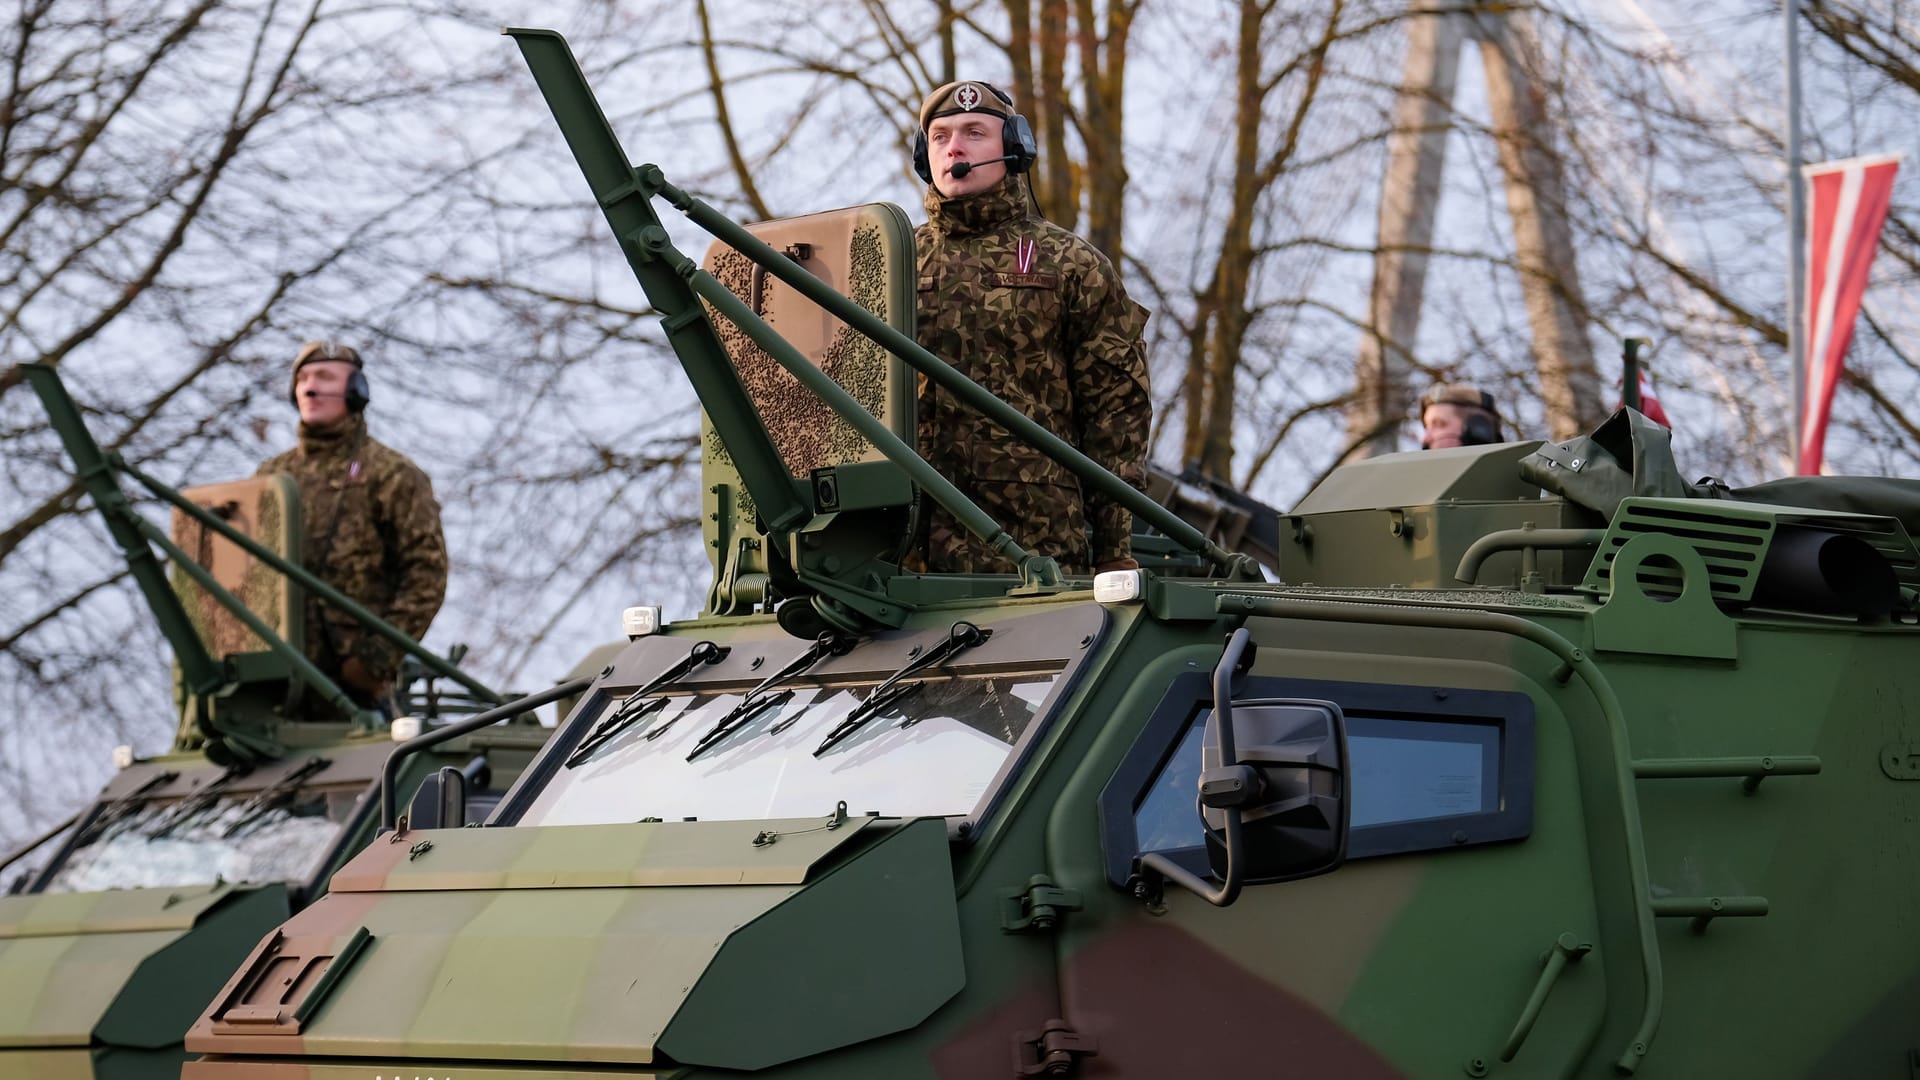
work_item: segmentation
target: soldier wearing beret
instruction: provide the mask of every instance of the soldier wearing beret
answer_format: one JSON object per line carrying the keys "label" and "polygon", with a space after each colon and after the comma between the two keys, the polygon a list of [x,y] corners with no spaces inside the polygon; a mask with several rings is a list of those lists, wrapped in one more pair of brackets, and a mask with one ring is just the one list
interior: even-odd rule
{"label": "soldier wearing beret", "polygon": [[1422,395],[1420,416],[1423,427],[1422,449],[1437,449],[1505,442],[1500,418],[1494,398],[1486,392],[1465,383],[1442,383],[1434,386]]}
{"label": "soldier wearing beret", "polygon": [[[304,525],[303,560],[307,570],[416,640],[424,635],[444,599],[448,565],[438,506],[428,476],[406,457],[369,436],[363,412],[371,397],[362,359],[355,349],[333,341],[311,341],[297,351],[291,376],[291,396],[300,416],[298,446],[261,464],[256,475],[287,473],[298,481]],[[315,596],[305,600],[305,651],[311,659],[361,705],[386,709],[402,657],[399,648]]]}
{"label": "soldier wearing beret", "polygon": [[[928,185],[923,202],[929,219],[916,230],[919,339],[929,350],[1138,489],[1144,486],[1145,455],[1151,416],[1143,338],[1147,311],[1131,301],[1109,259],[1082,238],[1039,217],[1021,178],[1034,159],[1034,137],[1009,95],[984,82],[954,82],[933,91],[920,108],[914,167]],[[1130,554],[1131,513],[1123,507],[1083,489],[1075,475],[922,377],[918,386],[921,454],[1030,550],[1052,557],[1070,574],[1138,566]],[[938,508],[929,522],[925,562],[932,571],[1006,573],[1015,569]]]}

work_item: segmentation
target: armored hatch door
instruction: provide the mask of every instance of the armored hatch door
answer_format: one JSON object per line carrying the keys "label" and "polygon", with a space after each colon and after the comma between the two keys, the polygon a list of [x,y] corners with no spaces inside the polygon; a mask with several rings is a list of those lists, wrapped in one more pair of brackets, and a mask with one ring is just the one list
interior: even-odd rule
{"label": "armored hatch door", "polygon": [[[170,538],[276,634],[297,650],[302,648],[305,633],[300,585],[176,508],[170,523]],[[183,489],[181,494],[262,546],[296,565],[301,562],[303,529],[299,488],[292,476],[276,474]],[[258,635],[178,567],[171,567],[169,581],[207,652],[216,660],[232,660],[241,679],[277,682],[287,677],[287,665]],[[177,662],[175,666],[176,699],[184,705],[175,749],[196,749],[202,735],[185,700]],[[286,694],[298,695],[302,684],[289,679]]]}
{"label": "armored hatch door", "polygon": [[[916,441],[914,382],[906,364],[734,249],[716,241],[702,265],[807,358],[911,447]],[[748,225],[753,235],[909,337],[915,333],[915,264],[912,230],[904,211],[890,203],[877,203]],[[731,323],[708,308],[713,324],[790,475],[798,482],[811,480],[823,468],[841,472],[844,507],[813,492],[816,513],[869,508],[876,500],[853,490],[844,477],[874,477],[873,491],[909,492],[905,481],[876,448]],[[745,612],[764,599],[769,557],[752,501],[710,418],[702,411],[703,520],[708,553],[717,575],[708,606],[714,614]],[[891,533],[899,541],[908,530]]]}

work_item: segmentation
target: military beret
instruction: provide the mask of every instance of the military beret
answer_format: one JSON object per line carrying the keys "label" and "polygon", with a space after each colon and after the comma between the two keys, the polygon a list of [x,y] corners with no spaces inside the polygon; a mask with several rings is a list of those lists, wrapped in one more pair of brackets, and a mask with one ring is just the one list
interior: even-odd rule
{"label": "military beret", "polygon": [[297,351],[292,370],[296,375],[303,366],[309,363],[323,361],[334,361],[348,363],[364,371],[364,363],[359,353],[352,347],[336,341],[324,339],[316,339],[304,343]]}
{"label": "military beret", "polygon": [[925,99],[919,111],[919,126],[924,132],[934,118],[968,112],[985,113],[1007,119],[1015,113],[1012,96],[989,83],[974,81],[955,81],[937,88]]}
{"label": "military beret", "polygon": [[1439,404],[1453,404],[1482,409],[1489,413],[1498,415],[1498,410],[1493,396],[1469,384],[1461,383],[1441,383],[1433,386],[1423,394],[1420,400],[1420,410],[1423,415],[1428,407]]}

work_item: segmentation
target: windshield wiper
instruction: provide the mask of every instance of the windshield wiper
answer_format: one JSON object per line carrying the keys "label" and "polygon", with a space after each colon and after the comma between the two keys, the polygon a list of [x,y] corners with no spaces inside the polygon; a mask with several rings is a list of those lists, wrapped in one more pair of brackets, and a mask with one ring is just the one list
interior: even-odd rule
{"label": "windshield wiper", "polygon": [[827,735],[812,756],[819,757],[855,733],[887,708],[920,688],[924,683],[903,684],[903,680],[929,668],[943,664],[962,652],[985,642],[993,632],[963,620],[953,623],[945,640],[914,657],[880,684]]}
{"label": "windshield wiper", "polygon": [[[684,678],[701,665],[716,663],[725,658],[730,650],[709,640],[702,640],[694,645],[687,655],[653,679],[632,691],[611,714],[594,727],[564,762],[564,767],[571,769],[583,763],[615,736],[643,718],[665,707],[668,698],[646,700],[648,695]],[[673,724],[671,720],[657,730],[647,732],[645,737],[650,740]]]}
{"label": "windshield wiper", "polygon": [[772,703],[783,703],[791,698],[790,692],[769,698],[763,696],[771,689],[806,672],[825,657],[842,655],[851,649],[853,642],[830,631],[823,631],[813,644],[782,669],[769,676],[743,696],[733,709],[700,738],[686,760],[692,761],[751,719],[761,714]]}
{"label": "windshield wiper", "polygon": [[637,692],[623,701],[617,709],[590,732],[577,748],[566,759],[564,766],[570,769],[582,764],[616,736],[639,721],[663,709],[670,699],[662,696],[645,701]]}
{"label": "windshield wiper", "polygon": [[313,757],[238,807],[238,818],[223,831],[222,838],[229,838],[245,827],[292,800],[307,779],[330,766],[330,758]]}
{"label": "windshield wiper", "polygon": [[187,796],[161,814],[142,831],[149,840],[162,838],[217,803],[233,781],[247,774],[251,768],[234,765],[228,767],[216,778],[199,791]]}
{"label": "windshield wiper", "polygon": [[157,773],[143,782],[134,789],[108,803],[72,843],[73,848],[83,847],[102,835],[112,825],[131,814],[149,793],[172,782],[179,777],[179,772],[170,770]]}

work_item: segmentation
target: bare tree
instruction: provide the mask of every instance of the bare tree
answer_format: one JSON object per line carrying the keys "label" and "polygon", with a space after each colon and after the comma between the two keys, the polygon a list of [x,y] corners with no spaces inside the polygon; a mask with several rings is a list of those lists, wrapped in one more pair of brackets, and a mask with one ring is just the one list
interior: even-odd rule
{"label": "bare tree", "polygon": [[[6,459],[0,505],[0,839],[16,835],[92,790],[118,741],[158,751],[174,728],[166,650],[20,373],[23,362],[50,364],[63,373],[99,442],[163,479],[184,485],[241,476],[292,439],[287,365],[300,339],[325,335],[352,340],[369,359],[374,435],[416,457],[436,480],[454,556],[453,591],[429,641],[469,643],[483,679],[546,681],[587,641],[612,636],[614,613],[638,591],[683,603],[679,590],[646,583],[683,580],[698,551],[692,486],[673,483],[696,458],[697,416],[686,400],[651,392],[669,361],[629,277],[598,285],[603,228],[570,167],[519,61],[490,18],[450,2],[397,12],[233,0],[154,4],[112,1],[88,5],[24,3],[0,29],[0,432]],[[588,36],[605,41],[630,22],[605,11]],[[615,388],[646,409],[619,409]],[[616,70],[631,59],[597,54]]]}

